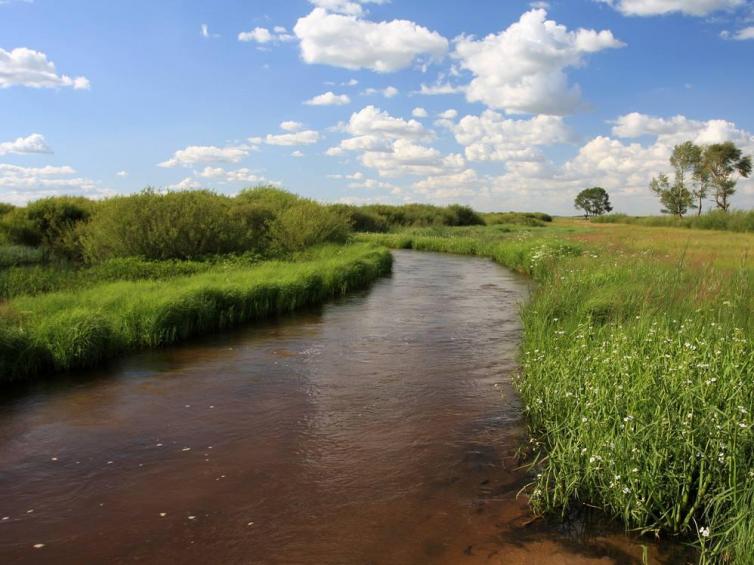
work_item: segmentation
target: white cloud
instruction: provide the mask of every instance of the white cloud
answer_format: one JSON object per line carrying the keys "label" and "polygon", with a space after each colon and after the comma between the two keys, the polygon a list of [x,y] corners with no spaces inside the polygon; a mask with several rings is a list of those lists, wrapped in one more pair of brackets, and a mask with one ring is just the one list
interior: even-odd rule
{"label": "white cloud", "polygon": [[430,176],[413,184],[419,193],[432,197],[445,200],[450,199],[455,199],[474,195],[482,185],[481,180],[473,169],[465,169],[459,172],[449,174]]}
{"label": "white cloud", "polygon": [[316,143],[320,137],[318,132],[313,130],[304,130],[295,132],[275,135],[269,134],[264,138],[264,142],[270,145],[285,146],[306,145]]}
{"label": "white cloud", "polygon": [[297,158],[301,158],[304,157],[304,153],[302,151],[298,150],[291,152],[291,157]]}
{"label": "white cloud", "polygon": [[420,86],[420,90],[416,92],[418,94],[431,96],[440,95],[446,95],[464,93],[467,91],[467,87],[463,85],[453,85],[449,83],[438,83],[434,85],[427,85],[423,83]]}
{"label": "white cloud", "polygon": [[20,137],[12,141],[4,142],[0,142],[0,155],[13,154],[27,154],[52,153],[42,134],[34,133],[26,137]]}
{"label": "white cloud", "polygon": [[748,26],[750,27],[743,28],[735,32],[725,31],[721,32],[721,36],[725,39],[730,39],[740,41],[750,40],[754,39],[754,26]]}
{"label": "white cloud", "polygon": [[341,105],[348,105],[351,101],[349,96],[345,94],[337,95],[331,91],[318,95],[304,102],[307,105],[318,106]]}
{"label": "white cloud", "polygon": [[128,172],[124,170],[123,170],[116,172],[116,176],[121,177],[126,177],[128,176]]}
{"label": "white cloud", "polygon": [[[210,167],[208,166],[198,173],[198,176],[218,182],[226,183],[231,182],[258,183],[264,181],[263,177],[259,176],[253,171],[247,168],[241,168],[234,170],[227,170],[220,167]],[[191,184],[190,181],[186,183]]]}
{"label": "white cloud", "polygon": [[386,98],[393,98],[399,93],[398,89],[392,86],[389,86],[383,89],[369,88],[365,90],[362,94],[367,95],[373,95],[378,94],[383,96]]}
{"label": "white cloud", "polygon": [[428,113],[424,108],[420,107],[417,107],[412,110],[412,116],[416,118],[424,118],[428,117]]}
{"label": "white cloud", "polygon": [[2,201],[17,204],[23,204],[31,200],[51,196],[69,193],[79,194],[95,198],[112,194],[111,190],[99,187],[96,182],[90,179],[76,176],[76,170],[69,166],[25,167],[7,164],[0,164],[0,194],[2,194]]}
{"label": "white cloud", "polygon": [[249,154],[251,148],[244,146],[227,147],[205,146],[189,146],[175,152],[172,158],[158,164],[158,166],[165,168],[171,168],[180,166],[187,167],[202,164],[216,162],[237,162],[241,160]]}
{"label": "white cloud", "polygon": [[693,16],[705,16],[717,11],[732,10],[746,5],[746,0],[596,0],[614,7],[624,15],[635,16],[647,16],[662,15],[672,13],[680,13]]}
{"label": "white cloud", "polygon": [[272,31],[264,27],[258,27],[246,32],[242,32],[238,34],[238,40],[242,42],[253,42],[261,44],[280,42],[287,42],[295,40],[295,37],[287,32],[286,28],[277,25]]}
{"label": "white cloud", "polygon": [[358,112],[352,114],[345,130],[354,136],[377,136],[381,138],[394,139],[405,137],[410,138],[418,138],[427,137],[428,133],[422,124],[414,119],[406,120],[392,116],[388,113],[370,104]]}
{"label": "white cloud", "polygon": [[300,130],[303,128],[303,124],[301,122],[293,121],[283,121],[280,125],[281,129],[288,132],[295,132]]}
{"label": "white cloud", "polygon": [[208,28],[208,24],[203,23],[200,27],[200,35],[204,38],[216,38],[220,37],[220,35],[215,33],[210,33]]}
{"label": "white cloud", "polygon": [[569,67],[581,67],[585,55],[605,49],[623,47],[623,43],[618,41],[609,30],[598,31],[585,29],[570,31],[564,26],[547,19],[547,12],[541,8],[524,13],[520,20],[498,34],[491,34],[480,40],[464,36],[456,40],[453,56],[459,60],[461,67],[472,72],[474,76],[466,92],[467,99],[472,102],[481,102],[491,107],[503,109],[510,113],[538,113],[558,115],[568,114],[582,105],[579,86],[569,84],[565,71]]}
{"label": "white cloud", "polygon": [[201,181],[195,178],[191,177],[187,177],[174,184],[165,187],[169,190],[191,190],[204,188]]}
{"label": "white cloud", "polygon": [[7,51],[0,47],[0,88],[7,88],[13,86],[24,86],[34,88],[52,88],[71,87],[78,90],[90,88],[90,83],[88,79],[82,76],[73,78],[67,75],[58,75],[54,63],[48,60],[45,53],[22,47]]}
{"label": "white cloud", "polygon": [[459,144],[465,147],[465,157],[471,161],[530,161],[543,159],[538,146],[566,143],[572,140],[572,135],[560,116],[539,115],[528,119],[506,119],[500,114],[491,110],[485,110],[480,116],[467,115],[450,128]]}
{"label": "white cloud", "polygon": [[438,115],[439,118],[447,120],[451,120],[455,119],[458,115],[458,114],[457,110],[453,109],[449,109],[442,112]]}
{"label": "white cloud", "polygon": [[361,6],[352,2],[327,2],[352,7],[344,13],[333,13],[332,8],[317,7],[309,14],[299,19],[293,30],[300,41],[301,55],[304,61],[311,64],[325,64],[348,69],[369,69],[381,73],[392,72],[408,67],[419,57],[440,58],[447,52],[448,41],[438,33],[406,20],[374,22],[360,18]]}

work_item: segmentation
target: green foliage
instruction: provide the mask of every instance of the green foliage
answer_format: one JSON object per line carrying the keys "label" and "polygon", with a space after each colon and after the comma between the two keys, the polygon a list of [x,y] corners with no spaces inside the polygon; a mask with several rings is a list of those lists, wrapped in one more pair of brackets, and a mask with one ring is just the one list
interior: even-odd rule
{"label": "green foliage", "polygon": [[270,210],[276,215],[300,201],[300,197],[294,194],[279,188],[272,186],[259,186],[242,190],[235,198],[239,202],[256,205]]}
{"label": "green foliage", "polygon": [[483,225],[484,221],[480,215],[468,207],[457,205],[453,205],[445,208],[426,204],[407,204],[402,206],[382,205],[369,205],[359,208],[364,212],[380,217],[392,229],[403,227],[454,226]]}
{"label": "green foliage", "polygon": [[0,269],[6,269],[10,267],[14,267],[24,265],[43,264],[47,259],[47,254],[44,250],[39,248],[16,245],[4,245],[0,247]]}
{"label": "green foliage", "polygon": [[576,197],[574,202],[575,208],[579,209],[584,211],[585,217],[598,216],[612,211],[612,207],[610,203],[608,193],[602,187],[593,187],[581,191]]}
{"label": "green foliage", "polygon": [[682,218],[693,204],[693,197],[682,181],[677,178],[672,187],[666,174],[661,174],[657,177],[652,179],[650,186],[651,191],[657,194],[663,206],[662,213],[668,214]]}
{"label": "green foliage", "polygon": [[232,199],[207,191],[194,191],[159,193],[149,189],[137,194],[112,198],[101,202],[96,213],[82,232],[83,254],[88,261],[95,262],[115,257],[137,256],[149,259],[193,259],[211,255],[244,251],[257,242],[247,240],[251,232],[243,215],[230,215]]}
{"label": "green foliage", "polygon": [[703,154],[703,166],[708,176],[711,185],[714,191],[714,198],[718,208],[724,211],[728,211],[730,207],[730,198],[735,192],[736,181],[734,176],[737,172],[741,177],[748,178],[752,170],[752,156],[743,156],[742,150],[733,143],[728,141],[723,143],[713,144],[705,148]]}
{"label": "green foliage", "polygon": [[342,204],[336,204],[331,207],[347,217],[352,229],[357,232],[385,232],[389,230],[390,226],[384,217],[376,213],[357,206]]}
{"label": "green foliage", "polygon": [[272,223],[270,231],[275,246],[285,252],[299,251],[316,244],[323,243],[342,243],[348,238],[350,231],[350,223],[347,215],[335,208],[323,206],[313,201],[301,200],[280,212]]}
{"label": "green foliage", "polygon": [[5,308],[13,315],[4,315],[0,324],[0,381],[20,380],[47,373],[97,365],[104,360],[126,351],[166,345],[192,336],[233,326],[247,321],[284,313],[362,288],[390,270],[391,258],[389,252],[366,245],[353,245],[312,250],[299,262],[268,262],[258,265],[209,270],[195,275],[172,278],[168,281],[138,280],[100,284],[88,289],[50,293],[33,297],[19,297],[9,302]]}
{"label": "green foliage", "polygon": [[11,243],[28,246],[41,246],[63,257],[76,257],[79,251],[78,240],[78,226],[87,221],[91,215],[94,205],[92,201],[79,197],[60,196],[46,198],[32,202],[26,208],[15,208],[3,215],[0,224],[8,239]]}
{"label": "green foliage", "polygon": [[547,223],[552,222],[552,218],[549,214],[539,213],[500,212],[482,214],[483,219],[487,225],[509,224],[536,227],[545,227]]}

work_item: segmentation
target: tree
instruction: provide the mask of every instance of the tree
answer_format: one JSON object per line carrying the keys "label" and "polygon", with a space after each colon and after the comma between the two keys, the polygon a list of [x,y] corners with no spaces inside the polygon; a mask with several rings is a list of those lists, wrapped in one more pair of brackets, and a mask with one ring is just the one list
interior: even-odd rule
{"label": "tree", "polygon": [[661,174],[650,182],[650,189],[657,194],[663,206],[662,213],[675,215],[681,218],[687,212],[689,208],[694,206],[694,201],[691,192],[681,183],[677,181],[671,186],[668,176],[664,174]]}
{"label": "tree", "polygon": [[682,189],[688,189],[693,199],[699,203],[688,206],[697,208],[697,214],[700,215],[702,211],[703,199],[707,197],[709,186],[709,176],[703,165],[703,148],[690,141],[688,141],[674,147],[670,162],[675,171],[675,184],[680,193],[676,196],[681,197]]}
{"label": "tree", "polygon": [[608,193],[602,187],[593,187],[581,191],[575,199],[574,205],[578,209],[583,210],[586,218],[595,215],[600,215],[612,211],[612,207],[610,203]]}
{"label": "tree", "polygon": [[747,178],[752,173],[752,156],[742,156],[742,150],[733,143],[729,141],[722,143],[709,145],[703,152],[703,163],[704,171],[708,176],[710,185],[714,191],[714,197],[717,207],[727,212],[730,207],[729,199],[735,192],[736,180],[733,176],[737,173],[742,177]]}

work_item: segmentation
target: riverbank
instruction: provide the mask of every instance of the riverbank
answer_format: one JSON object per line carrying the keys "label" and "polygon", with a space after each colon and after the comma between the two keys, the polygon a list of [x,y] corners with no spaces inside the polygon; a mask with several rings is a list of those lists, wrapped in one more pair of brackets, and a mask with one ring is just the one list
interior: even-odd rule
{"label": "riverbank", "polygon": [[[368,240],[392,247],[486,256],[505,266],[529,274],[540,284],[523,312],[522,374],[517,387],[526,406],[530,435],[530,454],[539,475],[528,491],[535,512],[565,512],[575,504],[595,506],[632,529],[691,540],[702,550],[702,559],[746,562],[754,536],[753,489],[746,484],[754,474],[754,441],[750,411],[754,406],[754,388],[746,378],[754,370],[751,311],[754,306],[754,276],[751,264],[714,261],[714,247],[704,241],[712,232],[685,231],[687,244],[664,250],[662,256],[613,242],[604,230],[601,241],[588,239],[588,227],[561,226],[552,228],[507,231],[500,227],[406,231],[398,234],[364,236]],[[709,253],[706,263],[686,262],[688,247]]]}
{"label": "riverbank", "polygon": [[0,327],[0,382],[16,381],[51,373],[96,366],[125,352],[167,345],[195,336],[317,304],[366,286],[390,270],[392,260],[389,251],[366,244],[327,246],[307,251],[300,260],[291,262],[271,261],[249,267],[225,268],[162,280],[119,281],[92,286],[82,291],[63,291],[31,296],[20,296],[2,305],[3,315]]}

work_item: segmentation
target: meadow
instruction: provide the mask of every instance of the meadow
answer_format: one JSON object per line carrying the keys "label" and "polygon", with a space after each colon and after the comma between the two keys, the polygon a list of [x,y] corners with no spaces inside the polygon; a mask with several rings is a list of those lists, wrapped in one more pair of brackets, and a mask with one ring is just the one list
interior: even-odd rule
{"label": "meadow", "polygon": [[754,246],[753,235],[669,228],[589,224],[582,221],[562,220],[545,229],[502,226],[408,230],[401,233],[361,236],[366,240],[393,247],[483,256],[531,276],[539,285],[522,312],[524,332],[518,388],[524,402],[531,440],[525,455],[536,476],[527,491],[534,511],[566,514],[576,505],[595,507],[635,531],[694,543],[701,551],[701,562],[752,563],[750,548],[754,540],[754,439],[753,432],[754,317],[754,261],[749,252]]}

